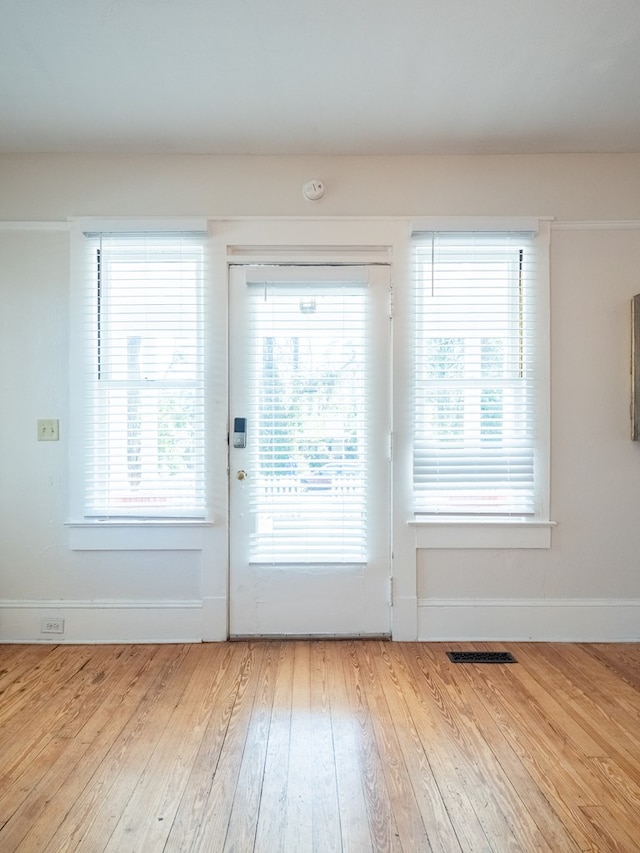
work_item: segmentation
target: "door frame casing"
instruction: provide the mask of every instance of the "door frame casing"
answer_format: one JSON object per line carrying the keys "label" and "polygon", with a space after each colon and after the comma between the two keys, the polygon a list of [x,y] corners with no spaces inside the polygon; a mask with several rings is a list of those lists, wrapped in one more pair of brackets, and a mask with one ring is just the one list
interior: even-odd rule
{"label": "door frame casing", "polygon": [[396,295],[393,314],[395,333],[392,350],[392,397],[393,447],[391,525],[391,574],[393,581],[391,601],[391,636],[394,641],[417,640],[418,611],[416,560],[416,533],[406,522],[411,516],[410,471],[410,415],[395,391],[407,387],[411,369],[409,352],[406,345],[411,327],[410,307],[406,291],[410,277],[409,243],[411,219],[406,217],[232,217],[210,218],[213,294],[207,301],[208,326],[214,341],[210,348],[207,363],[210,375],[215,377],[208,402],[208,421],[212,426],[209,473],[210,519],[213,523],[211,543],[203,557],[202,582],[202,605],[203,639],[214,641],[228,636],[229,575],[227,462],[228,450],[228,424],[219,412],[228,410],[228,311],[227,296],[228,268],[231,263],[275,262],[285,253],[291,262],[313,260],[326,263],[328,254],[340,260],[365,264],[380,262],[390,264],[393,288]]}

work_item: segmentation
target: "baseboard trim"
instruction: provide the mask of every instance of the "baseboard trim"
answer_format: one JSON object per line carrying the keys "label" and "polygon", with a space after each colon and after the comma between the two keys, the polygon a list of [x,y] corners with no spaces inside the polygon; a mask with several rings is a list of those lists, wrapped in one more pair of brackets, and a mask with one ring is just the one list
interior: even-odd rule
{"label": "baseboard trim", "polygon": [[395,641],[415,641],[418,635],[418,599],[414,596],[400,596],[396,595],[393,600],[392,615],[392,639]]}
{"label": "baseboard trim", "polygon": [[[395,603],[393,640],[446,641],[640,642],[640,599],[418,599],[408,598]],[[223,641],[227,638],[226,601],[224,597],[213,597],[200,600],[0,600],[0,643],[92,644],[97,643],[181,643]],[[44,634],[41,630],[41,619],[64,618],[64,634]],[[411,615],[417,613],[417,629],[414,634]]]}
{"label": "baseboard trim", "polygon": [[[188,643],[226,639],[226,621],[221,625],[210,625],[211,617],[218,619],[221,613],[225,613],[224,598],[221,605],[217,599],[193,600],[75,600],[0,600],[0,643],[80,644],[84,643]],[[42,619],[64,618],[64,633],[44,633],[41,629]]]}
{"label": "baseboard trim", "polygon": [[640,599],[425,599],[418,599],[418,639],[422,641],[492,641],[589,642],[640,642]]}

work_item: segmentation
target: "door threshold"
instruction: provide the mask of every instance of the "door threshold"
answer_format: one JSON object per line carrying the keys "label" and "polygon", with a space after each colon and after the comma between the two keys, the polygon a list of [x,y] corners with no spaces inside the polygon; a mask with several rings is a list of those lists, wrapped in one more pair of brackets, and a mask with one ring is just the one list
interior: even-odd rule
{"label": "door threshold", "polygon": [[328,633],[326,634],[231,634],[228,639],[230,642],[265,641],[290,641],[303,640],[307,641],[318,640],[330,640],[335,641],[360,639],[361,640],[390,640],[392,636],[388,633],[377,633],[369,634],[365,633],[345,634],[334,634]]}

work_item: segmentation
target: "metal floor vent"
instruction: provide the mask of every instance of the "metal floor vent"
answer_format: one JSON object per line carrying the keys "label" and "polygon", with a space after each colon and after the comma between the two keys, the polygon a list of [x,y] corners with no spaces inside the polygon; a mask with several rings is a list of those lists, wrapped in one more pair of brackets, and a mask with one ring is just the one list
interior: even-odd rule
{"label": "metal floor vent", "polygon": [[446,653],[453,663],[516,663],[517,661],[510,652],[472,651],[451,651]]}

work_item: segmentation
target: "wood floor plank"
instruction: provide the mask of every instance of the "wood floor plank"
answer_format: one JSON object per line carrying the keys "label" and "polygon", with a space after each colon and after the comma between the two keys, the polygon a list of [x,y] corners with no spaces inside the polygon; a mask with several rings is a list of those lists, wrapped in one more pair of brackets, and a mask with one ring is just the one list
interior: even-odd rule
{"label": "wood floor plank", "polygon": [[[193,839],[189,846],[181,848],[206,853],[223,850],[230,821],[246,741],[250,734],[249,727],[255,695],[259,688],[259,677],[267,645],[263,643],[245,643],[240,678],[233,706],[224,737],[224,748],[221,752],[207,792],[198,827],[192,827],[194,834]],[[167,849],[172,849],[170,844]]]}
{"label": "wood floor plank", "polygon": [[253,706],[248,726],[242,757],[223,849],[227,853],[242,853],[246,850],[254,850],[264,777],[269,730],[271,720],[277,670],[279,643],[265,645],[260,668],[257,674]]}
{"label": "wood floor plank", "polygon": [[200,646],[192,648],[197,661],[183,695],[173,712],[134,791],[126,804],[119,821],[104,850],[120,853],[160,849],[164,846],[180,803],[196,756],[220,691],[234,662],[231,646],[207,648]]}
{"label": "wood floor plank", "polygon": [[327,655],[327,641],[320,641],[311,645],[311,703],[312,715],[311,719],[312,777],[312,824],[313,830],[312,849],[329,853],[339,853],[342,849],[342,839],[337,784],[336,764],[333,735],[329,678],[330,662]]}
{"label": "wood floor plank", "polygon": [[398,829],[389,792],[384,775],[383,761],[379,753],[366,692],[366,683],[363,676],[353,642],[344,642],[343,666],[351,710],[357,724],[358,740],[357,751],[373,846],[375,851],[391,851],[402,850]]}
{"label": "wood floor plank", "polygon": [[331,723],[342,850],[346,853],[369,853],[374,850],[374,842],[371,833],[363,777],[361,770],[359,726],[352,712],[342,660],[344,646],[340,643],[327,643],[326,652],[327,667],[327,687],[331,712]]}
{"label": "wood floor plank", "polygon": [[294,677],[292,697],[292,713],[289,751],[288,780],[286,795],[286,816],[284,846],[284,850],[312,850],[313,824],[313,812],[312,805],[313,791],[311,781],[312,768],[311,761],[311,699],[310,676],[310,643],[295,641],[294,646]]}
{"label": "wood floor plank", "polygon": [[[591,730],[595,739],[608,745],[612,737],[621,749],[627,749],[629,758],[640,768],[640,762],[635,759],[640,750],[640,708],[637,699],[637,691],[619,681],[606,667],[595,667],[593,658],[581,648],[567,648],[564,644],[554,650],[554,663],[553,672],[558,674],[574,687],[575,697],[572,697],[571,708],[581,719],[581,724]],[[575,685],[588,681],[592,682],[588,691],[576,691]],[[640,658],[637,667],[640,669]]]}
{"label": "wood floor plank", "polygon": [[266,749],[265,766],[255,843],[255,853],[270,853],[284,849],[286,825],[288,774],[291,729],[294,662],[294,644],[282,642],[278,647],[274,693]]}
{"label": "wood floor plank", "polygon": [[[102,660],[108,655],[105,648],[98,647],[94,650],[75,650],[77,654],[51,656],[48,660],[55,661],[53,666],[54,678],[36,666],[29,675],[18,679],[21,686],[18,702],[16,693],[8,691],[4,708],[9,710],[0,729],[0,749],[3,759],[0,769],[0,789],[7,789],[17,782],[16,773],[22,775],[29,770],[29,764],[36,765],[36,774],[43,765],[41,753],[48,750],[52,740],[68,733],[79,705],[78,697],[95,688],[95,667],[102,667]],[[36,717],[40,726],[35,737],[31,722]],[[3,812],[0,804],[0,818]]]}
{"label": "wood floor plank", "polygon": [[[107,648],[96,647],[90,666],[84,666],[74,678],[46,692],[46,707],[29,706],[19,727],[13,728],[10,750],[5,743],[2,750],[3,760],[0,770],[0,790],[8,791],[14,786],[27,788],[34,784],[50,763],[43,756],[43,751],[50,755],[56,748],[54,742],[73,736],[104,700],[104,691],[100,691],[100,682],[105,679],[96,677],[99,670],[104,677],[104,659]],[[111,651],[112,671],[118,661],[123,650]],[[6,800],[0,793],[0,820],[8,807]],[[40,726],[35,737],[31,720],[37,718]],[[20,778],[11,778],[17,767],[20,771]],[[87,706],[87,698],[93,695],[93,705]]]}
{"label": "wood floor plank", "polygon": [[[380,646],[379,654],[373,656],[379,673],[386,673],[383,687],[406,767],[427,833],[429,844],[432,850],[444,853],[462,849],[434,773],[430,758],[425,749],[412,713],[413,700],[404,681],[406,677],[406,663],[404,659],[404,649],[395,644],[384,643]],[[423,715],[421,706],[418,715]]]}
{"label": "wood floor plank", "polygon": [[[16,683],[17,679],[22,677],[24,673],[29,671],[42,662],[53,652],[55,652],[56,646],[31,644],[32,645],[12,644],[0,646],[0,696],[7,696],[7,689]],[[5,712],[7,708],[3,706],[1,711]]]}
{"label": "wood floor plank", "polygon": [[605,644],[568,644],[586,651],[591,658],[596,659],[614,675],[617,685],[620,679],[637,692],[640,688],[640,644],[628,643],[609,643]]}
{"label": "wood floor plank", "polygon": [[46,853],[59,853],[63,851],[79,849],[90,850],[104,848],[148,761],[153,749],[165,727],[174,704],[180,700],[191,671],[192,663],[189,658],[189,647],[180,646],[173,655],[167,654],[165,661],[156,678],[131,714],[88,784],[45,849]]}
{"label": "wood floor plank", "polygon": [[[577,684],[586,683],[586,668],[591,661],[587,653],[577,651],[585,660],[581,666],[557,669],[559,650],[553,649],[553,666],[548,660],[544,670],[544,686],[539,689],[540,702],[549,714],[553,711],[548,692],[549,686],[553,686],[553,701],[556,707],[562,702],[564,711],[555,712],[554,724],[558,725],[561,718],[565,721],[563,729],[579,747],[588,758],[588,764],[609,785],[615,785],[622,799],[626,799],[631,808],[636,808],[640,789],[640,737],[637,732],[640,726],[635,714],[624,714],[611,696],[614,684],[600,673],[597,679],[598,687],[592,686],[588,694],[578,689]],[[523,648],[519,652],[520,658],[525,662],[531,658],[529,649]],[[594,675],[594,669],[588,669],[589,674]],[[626,696],[625,707],[630,702]]]}
{"label": "wood floor plank", "polygon": [[[585,764],[602,784],[602,790],[615,790],[617,794],[616,800],[619,807],[616,812],[619,833],[623,830],[632,840],[640,835],[640,828],[636,817],[640,803],[640,739],[638,729],[640,702],[633,702],[633,691],[623,687],[615,691],[615,684],[608,672],[598,671],[588,695],[579,690],[576,698],[574,691],[566,700],[571,712],[581,728],[587,730],[600,746],[600,752],[596,755],[586,757]],[[593,662],[587,649],[583,647],[573,649],[564,647],[555,655],[562,660],[563,672],[573,685],[580,683],[593,673]],[[600,817],[597,825],[602,827],[603,821]],[[603,814],[600,809],[592,814]]]}
{"label": "wood floor plank", "polygon": [[168,852],[193,850],[199,829],[204,819],[213,783],[220,770],[222,753],[225,748],[229,726],[233,715],[238,713],[235,705],[241,704],[249,682],[251,648],[246,644],[234,643],[230,645],[232,655],[227,676],[221,683],[216,696],[216,703],[211,713],[179,804],[164,850]]}
{"label": "wood floor plank", "polygon": [[355,645],[355,652],[365,685],[372,725],[387,787],[392,804],[401,849],[414,849],[428,851],[432,849],[406,766],[404,754],[400,746],[393,719],[382,684],[380,672],[374,660],[380,656],[383,643],[376,645],[360,642]]}
{"label": "wood floor plank", "polygon": [[427,753],[458,840],[464,850],[501,851],[515,848],[516,842],[509,826],[485,790],[475,768],[476,755],[470,762],[471,752],[463,739],[459,688],[449,676],[449,667],[441,662],[442,653],[429,657],[429,650],[418,644],[412,644],[406,658],[408,670],[403,689],[415,699],[411,711],[424,747]]}
{"label": "wood floor plank", "polygon": [[[0,784],[9,785],[16,768],[35,758],[53,736],[63,717],[65,705],[68,699],[67,683],[81,672],[91,657],[91,652],[85,648],[73,648],[66,654],[59,646],[56,651],[16,679],[15,684],[9,686],[3,697],[0,719],[0,752],[4,758],[0,770]],[[30,724],[35,715],[42,722],[36,738]]]}
{"label": "wood floor plank", "polygon": [[149,687],[157,676],[158,668],[164,665],[163,658],[170,652],[146,646],[144,653],[138,658],[129,654],[118,675],[103,684],[104,697],[99,709],[86,719],[85,725],[74,738],[58,738],[59,752],[52,764],[41,763],[46,771],[38,783],[21,789],[25,800],[4,827],[1,836],[8,849],[14,849],[13,844],[24,839],[23,850],[43,850],[49,840],[62,823],[80,797]]}
{"label": "wood floor plank", "polygon": [[19,728],[24,726],[25,714],[50,710],[54,694],[62,689],[66,681],[82,669],[95,653],[86,646],[73,646],[69,647],[57,646],[50,654],[37,661],[34,666],[22,672],[4,691],[0,719],[0,746],[7,742],[6,732],[10,741],[15,725]]}
{"label": "wood floor plank", "polygon": [[[476,667],[477,677],[476,684],[480,693],[500,720],[506,734],[513,738],[514,747],[521,750],[522,758],[528,762],[529,771],[541,787],[555,803],[556,807],[572,827],[572,832],[582,834],[581,844],[589,850],[589,844],[599,850],[599,840],[593,833],[592,825],[585,817],[585,811],[600,804],[602,795],[602,783],[586,764],[586,756],[571,740],[568,733],[556,727],[536,701],[507,671],[508,667],[494,667],[488,676],[486,668]],[[622,838],[626,835],[620,824],[625,820],[624,809],[612,800],[606,821],[616,825]],[[547,789],[550,779],[553,783],[553,789]]]}
{"label": "wood floor plank", "polygon": [[597,845],[594,849],[598,851],[606,851],[606,853],[636,853],[640,848],[636,823],[636,830],[633,835],[624,834],[610,822],[606,809],[598,806],[581,806],[580,810],[586,820],[591,826],[594,838],[597,839]]}
{"label": "wood floor plank", "polygon": [[[0,646],[0,852],[5,853],[158,853],[232,851],[243,853],[375,853],[379,851],[480,853],[597,853],[640,852],[640,644],[507,644],[519,662],[512,665],[453,665],[441,643],[393,643],[379,640],[315,641],[298,640],[155,646]],[[445,648],[489,648],[479,642]]]}
{"label": "wood floor plank", "polygon": [[[474,755],[483,758],[485,778],[492,780],[488,787],[497,798],[519,844],[524,849],[543,849],[546,845],[550,850],[568,853],[581,849],[567,830],[562,820],[530,774],[526,766],[503,733],[498,722],[482,701],[471,675],[472,667],[462,666],[457,669],[456,681],[461,691],[465,710],[461,716],[466,726],[466,734]],[[538,831],[545,842],[537,838]]]}
{"label": "wood floor plank", "polygon": [[[544,849],[568,851],[576,851],[581,848],[572,838],[561,818],[531,775],[525,762],[504,734],[501,723],[482,700],[482,695],[477,686],[477,670],[474,666],[446,664],[455,675],[456,682],[462,691],[466,708],[461,716],[466,728],[466,736],[476,760],[482,759],[482,771],[485,781],[485,788],[489,787],[510,826],[519,846],[523,849]],[[487,679],[495,670],[491,667],[485,667]],[[516,673],[512,668],[509,672],[514,677]]]}
{"label": "wood floor plank", "polygon": [[145,647],[134,645],[110,646],[97,647],[94,654],[81,671],[66,683],[64,689],[67,694],[64,698],[65,705],[61,707],[56,729],[56,735],[62,738],[73,738],[102,707],[105,698],[113,686],[114,681],[119,682],[121,673],[126,672],[134,675],[144,671],[149,652]]}

